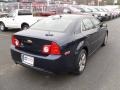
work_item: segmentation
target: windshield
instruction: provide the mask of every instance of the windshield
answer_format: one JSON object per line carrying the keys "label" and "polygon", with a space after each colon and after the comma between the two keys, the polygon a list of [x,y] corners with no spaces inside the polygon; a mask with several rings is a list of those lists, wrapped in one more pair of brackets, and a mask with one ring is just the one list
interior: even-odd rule
{"label": "windshield", "polygon": [[80,12],[80,10],[74,7],[68,7],[74,12]]}
{"label": "windshield", "polygon": [[86,11],[82,8],[78,8],[83,12],[84,12]]}
{"label": "windshield", "polygon": [[103,10],[99,8],[100,9],[96,8],[94,8],[98,11],[103,12]]}
{"label": "windshield", "polygon": [[80,7],[74,6],[74,7],[78,9],[82,12],[86,12],[85,11],[84,9]]}
{"label": "windshield", "polygon": [[62,17],[58,17],[60,18],[46,18],[42,20],[41,20],[32,26],[31,27],[32,30],[36,30],[49,31],[62,32],[64,32],[67,28],[68,27],[69,27],[72,22],[73,21],[69,19],[65,20],[67,19],[62,19]]}
{"label": "windshield", "polygon": [[92,9],[88,8],[85,8],[85,11],[88,12],[92,12]]}
{"label": "windshield", "polygon": [[98,10],[93,8],[92,11],[94,12],[98,12]]}

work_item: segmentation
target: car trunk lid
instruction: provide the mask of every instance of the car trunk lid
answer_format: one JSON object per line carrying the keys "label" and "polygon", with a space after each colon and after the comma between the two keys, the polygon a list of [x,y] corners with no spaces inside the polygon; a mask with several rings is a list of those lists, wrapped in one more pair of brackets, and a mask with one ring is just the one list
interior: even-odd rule
{"label": "car trunk lid", "polygon": [[50,45],[53,41],[57,43],[58,40],[59,42],[61,38],[59,38],[64,36],[64,34],[52,32],[44,31],[46,32],[40,31],[42,32],[35,30],[36,31],[32,30],[30,31],[25,31],[19,32],[15,34],[16,37],[21,43],[20,47],[16,49],[22,50],[22,51],[38,55],[43,55],[42,50],[44,45]]}

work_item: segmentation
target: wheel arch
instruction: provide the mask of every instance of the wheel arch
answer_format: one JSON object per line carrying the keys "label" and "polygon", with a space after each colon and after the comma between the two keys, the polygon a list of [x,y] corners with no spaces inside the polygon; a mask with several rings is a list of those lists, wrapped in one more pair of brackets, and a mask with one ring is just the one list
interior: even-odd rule
{"label": "wheel arch", "polygon": [[88,57],[88,50],[87,46],[83,46],[82,49],[86,49],[85,50]]}
{"label": "wheel arch", "polygon": [[85,49],[88,56],[89,52],[88,54],[89,50],[87,46],[86,47],[85,41],[81,41],[77,46],[75,53],[76,54],[77,54],[81,51],[79,50]]}
{"label": "wheel arch", "polygon": [[21,29],[23,25],[28,25],[29,27],[29,24],[27,22],[23,22],[21,25]]}
{"label": "wheel arch", "polygon": [[0,23],[3,23],[5,25],[3,21],[0,21]]}

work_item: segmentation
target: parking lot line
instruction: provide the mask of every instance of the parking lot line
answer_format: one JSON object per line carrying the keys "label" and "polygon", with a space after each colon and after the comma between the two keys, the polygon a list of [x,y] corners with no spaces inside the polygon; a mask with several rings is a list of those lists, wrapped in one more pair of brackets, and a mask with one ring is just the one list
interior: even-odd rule
{"label": "parking lot line", "polygon": [[11,35],[1,34],[0,32],[0,37],[11,37]]}

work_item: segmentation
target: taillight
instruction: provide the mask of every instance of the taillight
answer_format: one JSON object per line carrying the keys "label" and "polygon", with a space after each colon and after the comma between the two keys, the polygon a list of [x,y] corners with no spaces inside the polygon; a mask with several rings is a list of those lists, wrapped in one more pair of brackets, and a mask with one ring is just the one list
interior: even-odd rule
{"label": "taillight", "polygon": [[58,55],[60,55],[61,54],[60,47],[57,43],[53,42],[49,45],[44,45],[43,48],[42,52],[45,54]]}
{"label": "taillight", "polygon": [[52,41],[51,46],[50,54],[54,54],[57,55],[61,54],[59,45],[57,43],[53,42]]}
{"label": "taillight", "polygon": [[14,36],[12,36],[12,45],[14,45],[16,47],[20,47],[20,41]]}

